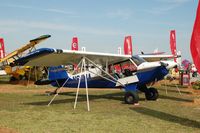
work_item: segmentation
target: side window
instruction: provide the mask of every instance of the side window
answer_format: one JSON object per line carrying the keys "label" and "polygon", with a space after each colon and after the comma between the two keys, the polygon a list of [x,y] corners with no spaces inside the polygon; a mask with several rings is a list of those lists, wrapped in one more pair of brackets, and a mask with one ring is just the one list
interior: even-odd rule
{"label": "side window", "polygon": [[133,72],[134,72],[138,69],[137,68],[132,62],[129,61],[131,60],[126,60],[128,61],[121,62],[118,64],[110,65],[109,68],[109,73],[113,75],[117,75],[118,78],[121,78],[131,76]]}
{"label": "side window", "polygon": [[120,73],[121,72],[121,68],[120,64],[116,64],[114,65],[110,65],[109,68],[109,73],[113,74],[112,73],[114,74],[115,73]]}
{"label": "side window", "polygon": [[137,69],[137,68],[134,64],[129,61],[125,61],[127,62],[124,62],[121,64],[122,68],[123,71],[127,70],[127,69],[132,72],[136,71]]}

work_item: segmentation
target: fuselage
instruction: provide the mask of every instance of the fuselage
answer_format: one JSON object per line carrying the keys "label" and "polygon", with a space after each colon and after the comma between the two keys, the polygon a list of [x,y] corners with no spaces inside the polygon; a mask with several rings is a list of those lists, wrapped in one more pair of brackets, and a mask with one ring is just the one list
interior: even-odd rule
{"label": "fuselage", "polygon": [[[122,74],[124,73],[116,74],[119,76],[117,76],[110,71],[112,70],[106,70],[115,78],[113,81],[112,77],[110,77],[107,75],[102,73],[102,71],[96,68],[87,68],[90,69],[85,72],[79,73],[72,75],[68,74],[68,78],[58,80],[50,83],[52,84],[50,85],[57,87],[61,86],[64,84],[64,87],[68,87],[77,88],[79,82],[80,76],[81,74],[80,87],[80,88],[84,88],[86,87],[85,80],[85,74],[87,79],[87,84],[88,88],[123,88],[128,85],[132,84],[136,84],[137,86],[141,86],[144,84],[148,84],[148,83],[156,81],[161,80],[165,77],[164,76],[168,74],[168,71],[166,66],[164,66],[159,62],[147,62],[144,61],[140,62],[136,62],[138,63],[137,70],[132,71],[128,71],[131,73],[129,74]],[[68,80],[65,85],[64,82],[68,79]],[[101,78],[104,77],[106,78]]]}

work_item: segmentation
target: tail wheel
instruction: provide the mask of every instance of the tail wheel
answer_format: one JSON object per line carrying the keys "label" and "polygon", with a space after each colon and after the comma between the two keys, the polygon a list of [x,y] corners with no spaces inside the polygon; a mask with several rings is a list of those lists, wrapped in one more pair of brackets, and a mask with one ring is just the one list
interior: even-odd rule
{"label": "tail wheel", "polygon": [[148,91],[145,92],[145,96],[147,100],[156,100],[157,99],[159,95],[157,89],[153,88],[149,88]]}
{"label": "tail wheel", "polygon": [[128,91],[130,92],[126,92],[124,98],[125,103],[127,104],[131,104],[138,103],[139,99],[139,97],[136,91]]}

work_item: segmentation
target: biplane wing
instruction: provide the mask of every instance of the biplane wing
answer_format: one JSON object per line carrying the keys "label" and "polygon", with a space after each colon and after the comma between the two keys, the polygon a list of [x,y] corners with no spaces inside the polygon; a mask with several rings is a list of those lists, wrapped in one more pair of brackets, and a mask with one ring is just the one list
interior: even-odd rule
{"label": "biplane wing", "polygon": [[65,65],[70,64],[79,63],[82,58],[85,57],[93,61],[98,64],[105,65],[107,64],[105,63],[111,64],[115,64],[113,63],[118,62],[126,60],[132,57],[130,56],[132,55],[126,55],[112,54],[104,53],[90,52],[80,51],[68,50],[60,49],[44,48],[40,48],[42,49],[38,49],[30,53],[25,56],[20,58],[13,63],[16,65],[23,66],[21,65],[28,66],[52,66]]}

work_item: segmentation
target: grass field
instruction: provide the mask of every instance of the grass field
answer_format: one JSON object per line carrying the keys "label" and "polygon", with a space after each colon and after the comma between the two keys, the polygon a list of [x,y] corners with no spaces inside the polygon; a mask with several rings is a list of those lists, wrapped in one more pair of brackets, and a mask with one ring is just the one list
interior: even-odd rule
{"label": "grass field", "polygon": [[[124,104],[123,99],[123,92],[120,90],[89,90],[89,94],[91,111],[87,112],[85,90],[82,90],[78,100],[78,105],[76,110],[73,109],[75,94],[75,90],[68,90],[60,94],[49,108],[47,105],[52,97],[45,94],[45,90],[49,90],[50,86],[36,87],[32,85],[28,87],[17,85],[10,85],[0,84],[0,127],[1,131],[17,133],[50,133],[79,132],[86,133],[90,132],[95,133],[113,132],[118,133],[127,133],[131,132],[138,133],[179,133],[196,133],[200,132],[200,105],[192,105],[194,96],[184,91],[180,96],[174,87],[168,87],[168,95],[165,94],[165,90],[163,86],[159,88],[160,98],[156,101],[146,101],[143,93],[139,94],[140,98],[140,105],[138,106]],[[181,88],[181,90],[185,90],[187,88]]]}

